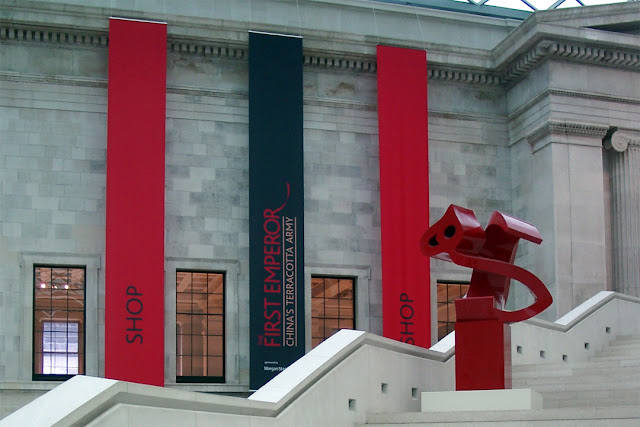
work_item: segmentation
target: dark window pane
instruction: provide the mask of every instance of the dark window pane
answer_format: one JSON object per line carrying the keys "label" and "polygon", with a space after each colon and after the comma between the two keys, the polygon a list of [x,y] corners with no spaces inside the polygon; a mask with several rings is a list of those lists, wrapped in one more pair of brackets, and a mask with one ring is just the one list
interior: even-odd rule
{"label": "dark window pane", "polygon": [[353,299],[340,299],[339,301],[340,313],[340,318],[347,318],[352,319],[354,318],[354,314]]}
{"label": "dark window pane", "polygon": [[206,353],[206,339],[207,339],[206,335],[192,335],[192,354],[195,355],[205,355]]}
{"label": "dark window pane", "polygon": [[208,320],[208,333],[211,335],[223,335],[223,315],[211,315],[207,316]]}
{"label": "dark window pane", "polygon": [[206,376],[205,363],[206,356],[199,355],[197,356],[193,356],[192,359],[192,370],[191,375],[194,376]]}
{"label": "dark window pane", "polygon": [[452,302],[447,305],[447,316],[445,320],[449,322],[455,322],[456,318],[455,313],[455,304]]}
{"label": "dark window pane", "polygon": [[340,319],[339,322],[339,328],[342,329],[353,329],[353,320],[351,319]]}
{"label": "dark window pane", "polygon": [[329,337],[339,330],[339,323],[338,319],[326,319],[325,322],[325,337]]}
{"label": "dark window pane", "polygon": [[77,289],[70,289],[66,291],[68,302],[67,302],[69,310],[79,310],[84,311],[84,290]]}
{"label": "dark window pane", "polygon": [[[80,329],[84,330],[83,326],[82,325],[84,322],[84,312],[80,311],[68,311],[67,314],[67,321],[76,323],[80,325]],[[69,325],[72,326],[77,329],[78,325]]]}
{"label": "dark window pane", "polygon": [[177,307],[176,306],[177,313],[191,313],[191,301],[192,293],[177,293],[176,297]]}
{"label": "dark window pane", "polygon": [[311,290],[312,292],[312,298],[324,298],[324,279],[322,278],[312,278]]}
{"label": "dark window pane", "polygon": [[67,291],[63,289],[56,289],[54,288],[51,293],[52,305],[53,310],[67,310]]}
{"label": "dark window pane", "polygon": [[312,322],[312,337],[324,339],[325,338],[324,327],[324,319],[316,319],[314,318]]}
{"label": "dark window pane", "polygon": [[339,279],[326,278],[324,279],[325,283],[325,287],[324,296],[326,298],[337,298],[339,293]]}
{"label": "dark window pane", "polygon": [[336,319],[340,317],[339,314],[339,299],[335,298],[330,298],[332,299],[325,299],[325,318],[329,318]]}
{"label": "dark window pane", "polygon": [[51,268],[37,267],[35,270],[34,280],[34,284],[36,288],[50,288],[51,282]]}
{"label": "dark window pane", "polygon": [[195,292],[192,296],[192,308],[191,313],[207,314],[207,294],[195,294]]}
{"label": "dark window pane", "polygon": [[178,293],[185,292],[190,292],[189,287],[190,287],[191,279],[191,273],[187,272],[177,272],[176,275],[176,288]]}
{"label": "dark window pane", "polygon": [[208,349],[207,354],[210,356],[221,356],[224,354],[223,341],[223,336],[208,336]]}
{"label": "dark window pane", "polygon": [[447,297],[447,285],[445,284],[439,284],[441,283],[437,284],[437,302],[439,303],[443,303],[447,302],[448,298]]}
{"label": "dark window pane", "polygon": [[312,345],[314,347],[340,329],[345,328],[353,329],[355,326],[355,312],[354,307],[355,283],[354,279],[346,278],[312,277],[312,300],[311,304],[312,314]]}
{"label": "dark window pane", "polygon": [[224,305],[223,298],[223,294],[210,294],[207,296],[208,300],[208,314],[223,314]]}
{"label": "dark window pane", "polygon": [[438,339],[440,339],[444,338],[447,334],[447,322],[438,322]]}
{"label": "dark window pane", "polygon": [[187,334],[191,334],[192,333],[191,322],[191,318],[192,317],[187,314],[178,314],[176,315],[177,323],[177,333]]}
{"label": "dark window pane", "polygon": [[51,308],[51,288],[43,288],[35,287],[35,297],[34,308],[39,309],[47,309]]}
{"label": "dark window pane", "polygon": [[222,377],[224,373],[224,357],[207,357],[208,367],[208,375],[214,377]]}
{"label": "dark window pane", "polygon": [[192,355],[191,344],[191,335],[177,335],[176,350],[178,355]]}
{"label": "dark window pane", "polygon": [[351,279],[341,279],[339,284],[340,294],[340,298],[349,299],[353,299],[353,280]]}
{"label": "dark window pane", "polygon": [[196,293],[206,293],[208,286],[207,273],[198,273],[194,272],[192,275],[192,281],[191,292]]}
{"label": "dark window pane", "polygon": [[192,374],[191,365],[192,361],[192,357],[190,355],[188,356],[184,356],[180,358],[181,362],[180,361],[179,367],[182,368],[178,371],[178,375],[183,376],[191,376]]}
{"label": "dark window pane", "polygon": [[44,332],[38,331],[34,331],[34,352],[39,353],[41,353],[43,349],[43,336]]}
{"label": "dark window pane", "polygon": [[[224,312],[224,274],[220,273],[200,272],[176,272],[176,307],[177,313],[176,324],[177,341],[176,350],[178,357],[176,364],[176,375],[179,382],[192,382],[197,381],[197,377],[203,377],[202,381],[207,381],[206,377],[215,377],[212,381],[220,381],[224,374],[224,324],[223,320]],[[188,354],[192,356],[189,359],[183,356]]]}
{"label": "dark window pane", "polygon": [[219,273],[213,273],[208,275],[208,292],[212,293],[223,294],[223,281],[224,275]]}
{"label": "dark window pane", "polygon": [[70,289],[85,289],[85,269],[71,269],[71,279],[68,284]]}
{"label": "dark window pane", "polygon": [[312,317],[318,317],[316,318],[324,317],[324,299],[322,298],[312,298]]}
{"label": "dark window pane", "polygon": [[206,320],[207,320],[205,315],[191,315],[191,333],[194,335],[206,335],[207,327]]}

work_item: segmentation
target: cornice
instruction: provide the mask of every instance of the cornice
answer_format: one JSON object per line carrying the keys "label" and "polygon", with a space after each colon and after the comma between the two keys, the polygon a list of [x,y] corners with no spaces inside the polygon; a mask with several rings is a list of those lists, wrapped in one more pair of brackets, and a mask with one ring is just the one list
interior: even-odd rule
{"label": "cornice", "polygon": [[499,86],[502,82],[501,77],[495,73],[478,70],[470,70],[451,68],[444,66],[441,64],[430,64],[427,74],[428,80],[436,80],[480,85]]}
{"label": "cornice", "polygon": [[[91,32],[71,29],[18,27],[0,23],[0,40],[8,42],[24,42],[106,48],[108,44],[108,33],[103,31],[95,31]],[[248,57],[248,45],[240,43],[222,43],[214,41],[192,40],[168,35],[168,51],[176,54],[244,60]],[[310,50],[303,53],[303,62],[304,66],[341,70],[348,70],[357,72],[374,73],[377,69],[375,55],[359,55],[331,54]],[[496,86],[501,83],[500,77],[494,73],[482,70],[475,70],[459,68],[452,68],[442,64],[430,64],[427,73],[428,80],[438,80],[452,82]]]}
{"label": "cornice", "polygon": [[69,44],[74,45],[81,45],[102,47],[106,47],[108,43],[108,36],[107,32],[74,30],[58,28],[39,27],[17,26],[0,22],[0,40],[11,42],[34,42],[49,43],[63,45]]}
{"label": "cornice", "polygon": [[640,71],[640,52],[608,46],[588,45],[584,44],[550,40],[543,40],[531,47],[516,60],[512,62],[507,66],[502,74],[502,78],[505,84],[514,84],[545,60],[552,59],[608,67],[620,68],[635,71]]}
{"label": "cornice", "polygon": [[[479,59],[475,58],[466,65],[453,64],[429,60],[428,73],[428,80],[487,86],[511,87],[546,60],[557,60],[636,71],[640,71],[640,49],[632,49],[628,43],[618,46],[590,39],[577,42],[557,40],[544,35],[543,39],[530,38],[530,44],[523,43],[519,49],[523,51],[518,55],[510,55],[515,58],[488,68],[478,67]],[[89,48],[106,48],[108,44],[108,31],[101,29],[61,28],[22,24],[0,21],[0,41],[11,43],[44,43],[58,45],[72,45]],[[372,73],[376,72],[375,41],[361,40],[369,48],[356,52],[326,51],[316,46],[322,45],[323,36],[315,33],[311,38],[319,43],[312,43],[316,48],[307,48],[303,52],[303,62],[305,66],[359,72]],[[200,36],[196,39],[190,39],[184,36],[170,33],[168,37],[168,51],[175,54],[217,57],[244,60],[248,57],[248,48],[246,39],[210,39]],[[439,47],[431,53],[442,62],[446,55],[441,55],[443,47]]]}

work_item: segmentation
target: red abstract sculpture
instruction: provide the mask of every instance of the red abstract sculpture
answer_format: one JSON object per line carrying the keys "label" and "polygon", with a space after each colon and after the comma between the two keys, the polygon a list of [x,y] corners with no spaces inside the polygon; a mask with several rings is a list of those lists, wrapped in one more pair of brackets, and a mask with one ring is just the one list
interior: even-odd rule
{"label": "red abstract sculpture", "polygon": [[[538,244],[543,242],[539,232],[533,225],[496,211],[490,217],[487,227],[483,229],[471,210],[451,204],[442,218],[426,231],[421,238],[420,245],[422,254],[474,269],[466,298],[456,300],[456,389],[461,390],[503,388],[510,388],[510,335],[508,323],[525,320],[538,314],[551,305],[552,298],[545,286],[533,273],[513,264],[519,240],[523,238]],[[530,306],[514,311],[505,311],[504,306],[508,296],[510,283],[513,278],[529,288],[536,300]],[[479,364],[484,365],[482,369],[474,369]]]}

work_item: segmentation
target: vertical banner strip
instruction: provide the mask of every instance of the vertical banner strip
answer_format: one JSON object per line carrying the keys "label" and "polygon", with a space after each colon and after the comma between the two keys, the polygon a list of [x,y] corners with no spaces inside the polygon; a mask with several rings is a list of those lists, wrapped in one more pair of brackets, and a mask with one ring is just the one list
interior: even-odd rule
{"label": "vertical banner strip", "polygon": [[249,195],[250,217],[250,388],[256,390],[304,354],[305,350],[304,323],[304,231],[302,61],[302,38],[251,32],[249,36],[249,168],[250,184]]}
{"label": "vertical banner strip", "polygon": [[105,377],[159,386],[164,386],[164,226],[166,45],[167,24],[112,18],[109,27],[108,120],[106,216],[105,321]]}
{"label": "vertical banner strip", "polygon": [[385,337],[427,348],[431,345],[429,260],[422,256],[419,249],[419,239],[429,224],[427,81],[426,51],[383,46],[377,46],[379,144],[381,219],[383,301],[383,333]]}

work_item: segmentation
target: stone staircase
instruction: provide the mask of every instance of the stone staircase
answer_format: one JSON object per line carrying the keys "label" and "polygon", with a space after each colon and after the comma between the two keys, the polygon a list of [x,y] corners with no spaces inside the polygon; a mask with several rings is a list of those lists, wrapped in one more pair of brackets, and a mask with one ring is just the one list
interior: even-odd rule
{"label": "stone staircase", "polygon": [[513,366],[513,388],[530,388],[542,394],[544,401],[542,410],[526,411],[435,413],[368,414],[366,425],[382,426],[419,425],[430,426],[438,425],[457,426],[493,425],[502,426],[570,426],[579,425],[598,426],[603,425],[640,427],[640,335],[618,337],[604,350],[586,362],[574,362],[568,361],[559,363]]}

